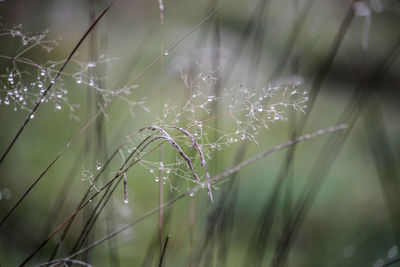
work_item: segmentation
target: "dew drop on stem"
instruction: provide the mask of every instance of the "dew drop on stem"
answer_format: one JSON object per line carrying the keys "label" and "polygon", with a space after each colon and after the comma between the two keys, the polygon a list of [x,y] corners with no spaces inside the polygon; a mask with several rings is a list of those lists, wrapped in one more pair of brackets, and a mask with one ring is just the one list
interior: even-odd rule
{"label": "dew drop on stem", "polygon": [[97,161],[96,168],[98,170],[100,170],[103,166],[103,164],[98,162]]}

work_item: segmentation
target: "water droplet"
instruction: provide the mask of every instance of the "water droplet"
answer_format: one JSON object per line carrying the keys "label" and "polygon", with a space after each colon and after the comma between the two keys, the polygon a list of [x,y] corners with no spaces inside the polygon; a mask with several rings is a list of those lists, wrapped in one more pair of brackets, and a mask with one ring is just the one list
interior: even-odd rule
{"label": "water droplet", "polygon": [[262,112],[263,111],[263,107],[261,106],[259,106],[258,109],[259,112]]}
{"label": "water droplet", "polygon": [[362,2],[355,2],[353,5],[356,15],[361,16],[367,16],[371,15],[371,10],[366,3]]}
{"label": "water droplet", "polygon": [[345,258],[349,258],[349,257],[353,256],[356,250],[356,246],[354,244],[350,244],[352,245],[347,245],[349,246],[345,247],[344,252],[343,254]]}
{"label": "water droplet", "polygon": [[90,86],[94,86],[94,82],[92,78],[89,83]]}
{"label": "water droplet", "polygon": [[159,182],[159,177],[155,177],[155,182]]}
{"label": "water droplet", "polygon": [[58,103],[57,102],[55,106],[57,110],[61,110],[62,106]]}
{"label": "water droplet", "polygon": [[152,169],[150,169],[150,173],[154,173],[154,170]]}
{"label": "water droplet", "polygon": [[53,84],[55,83],[55,79],[54,78],[50,80],[50,83]]}
{"label": "water droplet", "polygon": [[96,169],[99,170],[102,168],[103,164],[99,162],[97,162],[96,165]]}
{"label": "water droplet", "polygon": [[129,203],[129,201],[126,197],[126,199],[124,199],[124,203],[127,204]]}
{"label": "water droplet", "polygon": [[28,40],[27,40],[24,38],[23,37],[22,43],[24,46],[28,44]]}
{"label": "water droplet", "polygon": [[62,93],[61,92],[57,92],[57,98],[62,98]]}
{"label": "water droplet", "polygon": [[389,249],[388,254],[388,258],[390,259],[396,257],[398,254],[398,250],[397,246],[393,246],[393,247]]}
{"label": "water droplet", "polygon": [[194,192],[190,191],[189,196],[193,197],[194,196]]}
{"label": "water droplet", "polygon": [[25,85],[23,88],[24,93],[25,91],[26,93],[28,89]]}
{"label": "water droplet", "polygon": [[4,104],[9,105],[10,102],[7,96],[4,101]]}
{"label": "water droplet", "polygon": [[40,72],[41,77],[42,76],[45,76],[46,72],[43,68]]}
{"label": "water droplet", "polygon": [[278,114],[276,113],[274,116],[274,120],[279,120],[279,118],[280,118]]}
{"label": "water droplet", "polygon": [[33,114],[32,114],[30,115],[30,119],[32,119],[36,116]]}
{"label": "water droplet", "polygon": [[246,139],[246,135],[244,134],[242,134],[241,137],[242,140],[245,140]]}
{"label": "water droplet", "polygon": [[166,173],[169,174],[170,173],[170,169],[166,169]]}
{"label": "water droplet", "polygon": [[76,80],[77,83],[80,84],[82,83],[82,78],[80,77],[79,76]]}
{"label": "water droplet", "polygon": [[167,49],[164,53],[164,54],[166,57],[169,53]]}
{"label": "water droplet", "polygon": [[7,188],[3,188],[2,193],[3,198],[7,200],[11,199],[11,191]]}
{"label": "water droplet", "polygon": [[90,68],[92,68],[96,66],[96,63],[92,62],[88,62],[87,66]]}
{"label": "water droplet", "polygon": [[43,83],[40,81],[39,80],[37,84],[39,88],[42,88],[43,87]]}

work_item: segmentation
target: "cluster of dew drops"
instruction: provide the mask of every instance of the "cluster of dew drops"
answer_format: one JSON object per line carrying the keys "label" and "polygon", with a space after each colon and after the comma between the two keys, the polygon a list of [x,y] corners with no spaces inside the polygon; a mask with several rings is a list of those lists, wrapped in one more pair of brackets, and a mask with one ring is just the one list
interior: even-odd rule
{"label": "cluster of dew drops", "polygon": [[[11,67],[6,67],[5,72],[0,74],[0,105],[8,106],[12,107],[14,111],[25,110],[30,112],[37,103],[53,103],[55,110],[61,110],[64,105],[71,111],[70,117],[80,120],[72,113],[80,106],[77,104],[70,104],[67,96],[68,91],[64,82],[65,78],[71,78],[75,80],[77,84],[87,85],[86,86],[99,92],[103,97],[106,100],[114,95],[114,91],[102,89],[98,84],[103,81],[103,77],[97,77],[95,68],[102,64],[111,65],[120,58],[111,58],[106,55],[101,55],[97,62],[90,62],[80,61],[73,57],[68,65],[72,65],[72,69],[78,69],[78,72],[70,73],[63,70],[57,78],[56,76],[64,61],[44,60],[49,57],[45,52],[50,53],[62,38],[51,39],[47,38],[48,30],[41,33],[23,33],[21,24],[8,27],[0,23],[0,34],[4,42],[17,42],[16,49],[12,55],[1,55],[4,59],[8,59]],[[44,56],[40,59],[46,63],[38,63],[27,55],[28,50]],[[35,118],[33,113],[30,118]]]}
{"label": "cluster of dew drops", "polygon": [[[195,77],[194,81],[189,81],[188,76],[181,72],[180,76],[187,88],[191,87],[195,89],[183,107],[179,107],[167,104],[163,106],[162,118],[158,119],[155,124],[161,127],[178,126],[185,128],[195,137],[206,158],[210,159],[213,151],[220,150],[225,146],[229,146],[234,143],[247,140],[256,142],[256,137],[261,128],[268,128],[271,123],[287,120],[287,114],[290,109],[301,113],[305,112],[309,100],[308,91],[304,89],[300,77],[292,77],[275,84],[270,84],[260,89],[248,88],[242,85],[236,86],[229,89],[225,89],[222,97],[207,93],[216,80],[212,72],[203,71]],[[216,140],[209,138],[210,132],[215,131],[212,124],[201,121],[215,115],[211,112],[214,104],[219,101],[224,108],[223,115],[232,121],[233,129],[218,129]],[[184,163],[180,164],[178,159],[174,166],[166,166],[157,162],[140,162],[147,164],[146,168],[157,182],[167,183],[170,170],[176,173]],[[191,141],[185,138],[176,137],[180,143],[186,143],[187,147],[191,149]],[[180,176],[187,181],[192,181],[189,172]],[[191,159],[195,162],[200,162],[196,159]],[[195,194],[190,190],[190,195]],[[191,187],[187,184],[189,191]],[[164,176],[160,179],[160,174]]]}

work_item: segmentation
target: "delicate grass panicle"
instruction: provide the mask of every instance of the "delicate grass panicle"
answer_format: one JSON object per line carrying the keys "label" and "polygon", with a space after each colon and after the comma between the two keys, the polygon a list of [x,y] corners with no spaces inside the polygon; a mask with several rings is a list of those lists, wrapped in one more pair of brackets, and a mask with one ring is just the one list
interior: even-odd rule
{"label": "delicate grass panicle", "polygon": [[[12,42],[14,49],[6,55],[0,55],[0,59],[7,61],[7,66],[4,73],[0,73],[0,89],[3,93],[0,99],[0,104],[6,105],[12,107],[14,111],[23,110],[31,111],[37,102],[46,103],[53,103],[55,110],[61,110],[64,106],[70,110],[70,117],[80,121],[80,118],[73,112],[78,108],[80,104],[73,104],[69,102],[68,95],[68,89],[66,84],[70,78],[83,89],[97,91],[105,101],[97,103],[101,109],[110,102],[114,95],[119,95],[119,98],[124,100],[128,104],[127,106],[132,115],[134,114],[133,108],[140,105],[145,111],[150,112],[144,100],[134,101],[126,97],[131,94],[131,89],[138,87],[134,84],[128,88],[124,88],[124,93],[118,94],[123,89],[115,89],[105,88],[100,85],[104,84],[105,77],[94,76],[94,69],[109,68],[121,60],[117,57],[110,57],[106,55],[101,55],[97,61],[83,61],[78,59],[79,53],[75,54],[69,62],[69,68],[60,72],[60,76],[56,77],[61,66],[65,63],[66,59],[55,61],[51,59],[53,49],[63,40],[60,38],[52,39],[48,38],[49,30],[39,33],[25,33],[22,25],[15,25],[10,28],[3,24],[0,24],[0,37],[4,42]],[[49,84],[52,84],[51,90],[48,94],[44,95],[46,88]],[[44,56],[37,59],[36,57],[32,58],[32,54],[39,54]]]}

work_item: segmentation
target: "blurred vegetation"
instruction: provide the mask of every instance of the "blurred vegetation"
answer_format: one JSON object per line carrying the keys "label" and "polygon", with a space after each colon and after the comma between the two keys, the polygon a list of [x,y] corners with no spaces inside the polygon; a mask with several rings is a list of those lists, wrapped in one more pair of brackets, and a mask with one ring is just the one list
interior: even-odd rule
{"label": "blurred vegetation", "polygon": [[[399,48],[400,2],[393,0],[359,1],[355,9],[349,0],[331,1],[294,0],[286,1],[266,0],[240,1],[232,0],[137,80],[130,94],[116,100],[61,157],[0,227],[0,266],[18,266],[75,210],[91,183],[81,175],[86,169],[94,172],[134,131],[163,121],[165,104],[176,107],[177,113],[196,90],[185,85],[181,75],[187,73],[189,79],[212,72],[217,81],[201,88],[205,95],[217,96],[219,100],[211,103],[209,115],[200,108],[195,114],[203,120],[228,111],[229,100],[223,90],[228,88],[239,94],[244,87],[255,93],[274,84],[284,87],[299,81],[301,90],[309,91],[310,98],[305,113],[284,109],[287,120],[278,120],[257,131],[255,142],[247,138],[214,150],[205,158],[212,177],[251,157],[301,135],[344,122],[350,126],[344,133],[331,133],[305,142],[262,159],[229,176],[213,190],[214,202],[210,201],[207,190],[200,190],[163,209],[163,227],[160,240],[158,212],[75,258],[94,266],[158,266],[165,240],[169,235],[162,266],[384,266],[384,262],[396,266],[400,244],[399,181],[400,132],[399,115]],[[57,100],[42,104],[0,166],[0,218],[4,217],[17,200],[65,146],[107,102],[167,49],[224,2],[164,0],[163,23],[161,28],[159,2],[155,1],[116,1],[83,42],[62,76],[64,94],[61,111],[56,108]],[[49,60],[63,62],[90,25],[107,5],[108,1],[49,1],[27,0],[23,1],[0,1],[1,30],[22,24],[21,31],[36,36],[48,28],[47,40],[61,38],[50,53],[37,47],[24,55],[41,66]],[[124,186],[120,183],[80,249],[133,221],[159,206],[160,183],[149,170],[139,163],[127,172],[128,204],[124,203]],[[7,79],[13,61],[4,57],[0,59],[1,90],[0,119],[0,154],[4,152],[32,108],[13,110],[14,105],[4,103],[10,85]],[[55,259],[69,256],[85,224],[101,197],[101,192],[75,219]],[[185,181],[172,173],[162,190],[164,202],[195,187],[195,183]],[[239,127],[228,115],[210,122],[204,134],[213,142],[221,133],[234,132]],[[0,56],[14,57],[24,46],[19,38],[1,34]],[[48,262],[64,230],[58,233],[28,262],[28,266]],[[165,144],[144,159],[153,162],[175,163],[179,156],[176,150]],[[99,180],[102,186],[115,175],[123,161],[119,152]],[[347,15],[353,13],[330,63],[328,59]],[[28,85],[38,76],[35,68],[19,64]],[[98,86],[110,90],[103,94],[88,84],[95,75]],[[82,67],[103,58],[111,60],[84,71]],[[190,117],[182,117],[178,125],[185,128],[192,122]],[[190,146],[181,145],[191,158],[197,153]],[[204,174],[197,157],[196,171]],[[72,113],[68,105],[80,105]],[[250,120],[242,114],[238,119],[244,122]],[[84,83],[76,83],[83,73]],[[35,97],[40,97],[36,83],[35,91]],[[181,192],[171,190],[170,183]],[[395,52],[387,56],[393,46]],[[49,78],[43,82],[49,86]]]}

